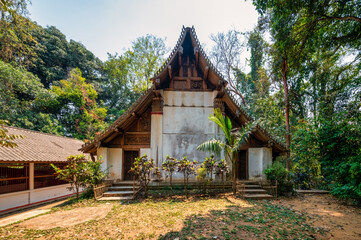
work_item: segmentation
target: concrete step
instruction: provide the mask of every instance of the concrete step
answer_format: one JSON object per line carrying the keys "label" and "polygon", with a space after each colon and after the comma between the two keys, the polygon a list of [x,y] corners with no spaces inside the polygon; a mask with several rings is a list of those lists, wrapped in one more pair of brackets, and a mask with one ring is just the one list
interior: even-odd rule
{"label": "concrete step", "polygon": [[246,194],[245,197],[247,199],[258,200],[269,199],[273,199],[273,196],[268,194]]}
{"label": "concrete step", "polygon": [[[248,189],[246,188],[251,189],[260,189],[263,187],[259,185],[247,185],[246,183],[245,188]],[[241,188],[241,185],[237,185],[237,188]]]}
{"label": "concrete step", "polygon": [[103,196],[106,197],[113,197],[128,196],[133,196],[133,191],[106,191],[108,192],[104,192]]}
{"label": "concrete step", "polygon": [[[246,187],[245,192],[247,194],[267,194],[267,191],[263,189],[259,188],[261,189],[247,189]],[[241,191],[239,188],[238,191]]]}
{"label": "concrete step", "polygon": [[118,197],[120,196],[114,197],[114,196],[112,197],[102,197],[97,200],[100,201],[116,201],[127,200],[131,200],[133,199],[132,196],[126,196]]}
{"label": "concrete step", "polygon": [[[124,190],[133,191],[133,186],[111,186],[113,187],[109,187],[108,190],[109,191],[122,191]],[[135,186],[135,190],[136,190],[140,187],[138,186],[139,185]]]}
{"label": "concrete step", "polygon": [[[111,185],[114,186],[133,186],[133,181],[123,181],[119,182],[115,182]],[[135,182],[135,185],[139,185],[139,182]]]}

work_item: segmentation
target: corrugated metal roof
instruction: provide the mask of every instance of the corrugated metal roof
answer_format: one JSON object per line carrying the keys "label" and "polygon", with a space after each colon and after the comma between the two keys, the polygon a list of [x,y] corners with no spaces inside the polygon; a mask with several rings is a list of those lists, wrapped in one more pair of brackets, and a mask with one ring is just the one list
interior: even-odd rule
{"label": "corrugated metal roof", "polygon": [[18,147],[12,148],[4,147],[0,147],[0,161],[17,161],[40,162],[62,162],[66,161],[68,156],[72,155],[83,154],[78,150],[84,142],[80,140],[48,134],[30,130],[15,127],[5,126],[9,133],[10,134],[22,135],[26,138],[13,140],[17,143]]}

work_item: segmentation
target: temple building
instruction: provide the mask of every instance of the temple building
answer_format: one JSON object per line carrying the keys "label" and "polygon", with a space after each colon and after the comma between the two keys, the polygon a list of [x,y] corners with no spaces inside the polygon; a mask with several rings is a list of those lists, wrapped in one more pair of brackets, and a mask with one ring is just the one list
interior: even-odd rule
{"label": "temple building", "polygon": [[[220,139],[223,135],[219,127],[208,119],[209,115],[214,113],[214,109],[218,108],[231,119],[234,128],[238,128],[253,120],[242,108],[238,101],[227,88],[227,82],[212,64],[201,47],[194,28],[183,28],[181,34],[174,49],[165,63],[155,74],[152,85],[128,110],[103,132],[96,136],[94,140],[83,145],[81,149],[84,153],[88,153],[93,156],[102,156],[104,168],[109,168],[110,174],[109,179],[129,180],[133,178],[129,172],[135,157],[145,154],[153,158],[156,165],[160,167],[167,155],[180,159],[187,155],[188,159],[202,162],[209,153],[202,152],[196,150],[197,146],[204,142],[213,138]],[[286,151],[284,146],[269,135],[267,131],[257,126],[246,144],[239,149],[236,172],[239,179],[255,180],[264,178],[263,171],[278,156]]]}

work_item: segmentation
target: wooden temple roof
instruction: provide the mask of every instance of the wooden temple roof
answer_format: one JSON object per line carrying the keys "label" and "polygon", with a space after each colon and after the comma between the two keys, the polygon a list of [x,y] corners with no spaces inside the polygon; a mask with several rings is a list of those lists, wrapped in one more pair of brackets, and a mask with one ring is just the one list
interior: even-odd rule
{"label": "wooden temple roof", "polygon": [[[195,81],[203,80],[204,84],[203,87],[197,90],[205,91],[216,90],[220,91],[217,97],[222,99],[230,113],[237,118],[239,123],[243,125],[253,120],[242,107],[237,97],[230,91],[226,87],[228,82],[224,78],[220,72],[213,65],[202,48],[195,32],[195,28],[183,27],[181,34],[172,52],[160,69],[157,71],[152,79],[153,85],[136,100],[129,109],[125,112],[112,124],[100,134],[96,136],[92,141],[84,144],[80,150],[84,152],[96,153],[96,149],[101,146],[101,142],[112,137],[116,133],[120,132],[146,110],[152,102],[153,98],[159,96],[159,89],[171,90],[176,86],[173,82],[182,82],[183,78],[178,76],[182,76],[182,63],[187,62],[186,65],[193,67],[192,73],[187,77]],[[274,138],[264,129],[257,125],[254,130],[253,135],[264,142],[266,142],[274,149],[279,152],[286,152],[285,146]],[[199,76],[194,78],[193,71],[195,71]],[[193,66],[189,61],[193,61]],[[182,90],[180,87],[178,90]]]}

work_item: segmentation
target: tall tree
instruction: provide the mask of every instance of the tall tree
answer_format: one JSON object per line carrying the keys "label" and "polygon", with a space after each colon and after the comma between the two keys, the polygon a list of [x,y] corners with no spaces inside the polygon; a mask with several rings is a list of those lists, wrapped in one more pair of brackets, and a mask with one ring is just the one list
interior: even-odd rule
{"label": "tall tree", "polygon": [[28,12],[26,8],[28,1],[26,0],[11,0],[1,2],[0,9],[0,59],[7,63],[13,62],[14,64],[27,66],[31,65],[32,61],[35,56],[34,48],[36,41],[31,34],[31,29],[35,26],[30,19],[26,17]]}
{"label": "tall tree", "polygon": [[62,134],[62,128],[58,121],[55,118],[53,106],[55,95],[44,87],[38,78],[21,67],[16,67],[10,64],[0,61],[0,105],[2,106],[0,109],[0,119],[7,120],[14,126],[51,133],[56,134]]}
{"label": "tall tree", "polygon": [[79,68],[82,72],[87,81],[94,84],[100,82],[102,79],[102,71],[103,63],[81,44],[73,40],[67,41],[65,35],[59,30],[56,27],[52,26],[45,28],[37,25],[32,31],[32,34],[38,43],[35,49],[37,56],[29,70],[40,78],[45,87],[48,88],[56,81],[67,78],[69,71],[75,68]]}
{"label": "tall tree", "polygon": [[225,33],[221,32],[216,34],[211,34],[210,39],[216,44],[211,48],[210,56],[215,65],[225,76],[229,84],[229,90],[234,93],[240,98],[241,98],[244,105],[246,105],[246,101],[244,95],[242,94],[237,86],[236,77],[238,72],[240,68],[240,56],[242,52],[243,48],[243,44],[241,42],[241,33],[235,30],[231,30]]}
{"label": "tall tree", "polygon": [[105,126],[104,119],[106,116],[107,110],[98,106],[96,100],[98,95],[92,84],[86,83],[86,79],[82,77],[81,71],[76,68],[71,71],[68,79],[59,81],[59,86],[53,86],[52,90],[57,96],[55,108],[58,108],[58,112],[57,116],[62,125],[64,126],[65,134],[80,139],[92,139],[97,132],[104,130]]}
{"label": "tall tree", "polygon": [[140,92],[144,91],[149,88],[151,84],[150,80],[163,63],[165,59],[165,55],[168,51],[163,39],[152,35],[148,35],[140,37],[133,41],[131,49],[126,51],[125,55],[129,60],[129,68],[128,81],[132,87],[135,92]]}

